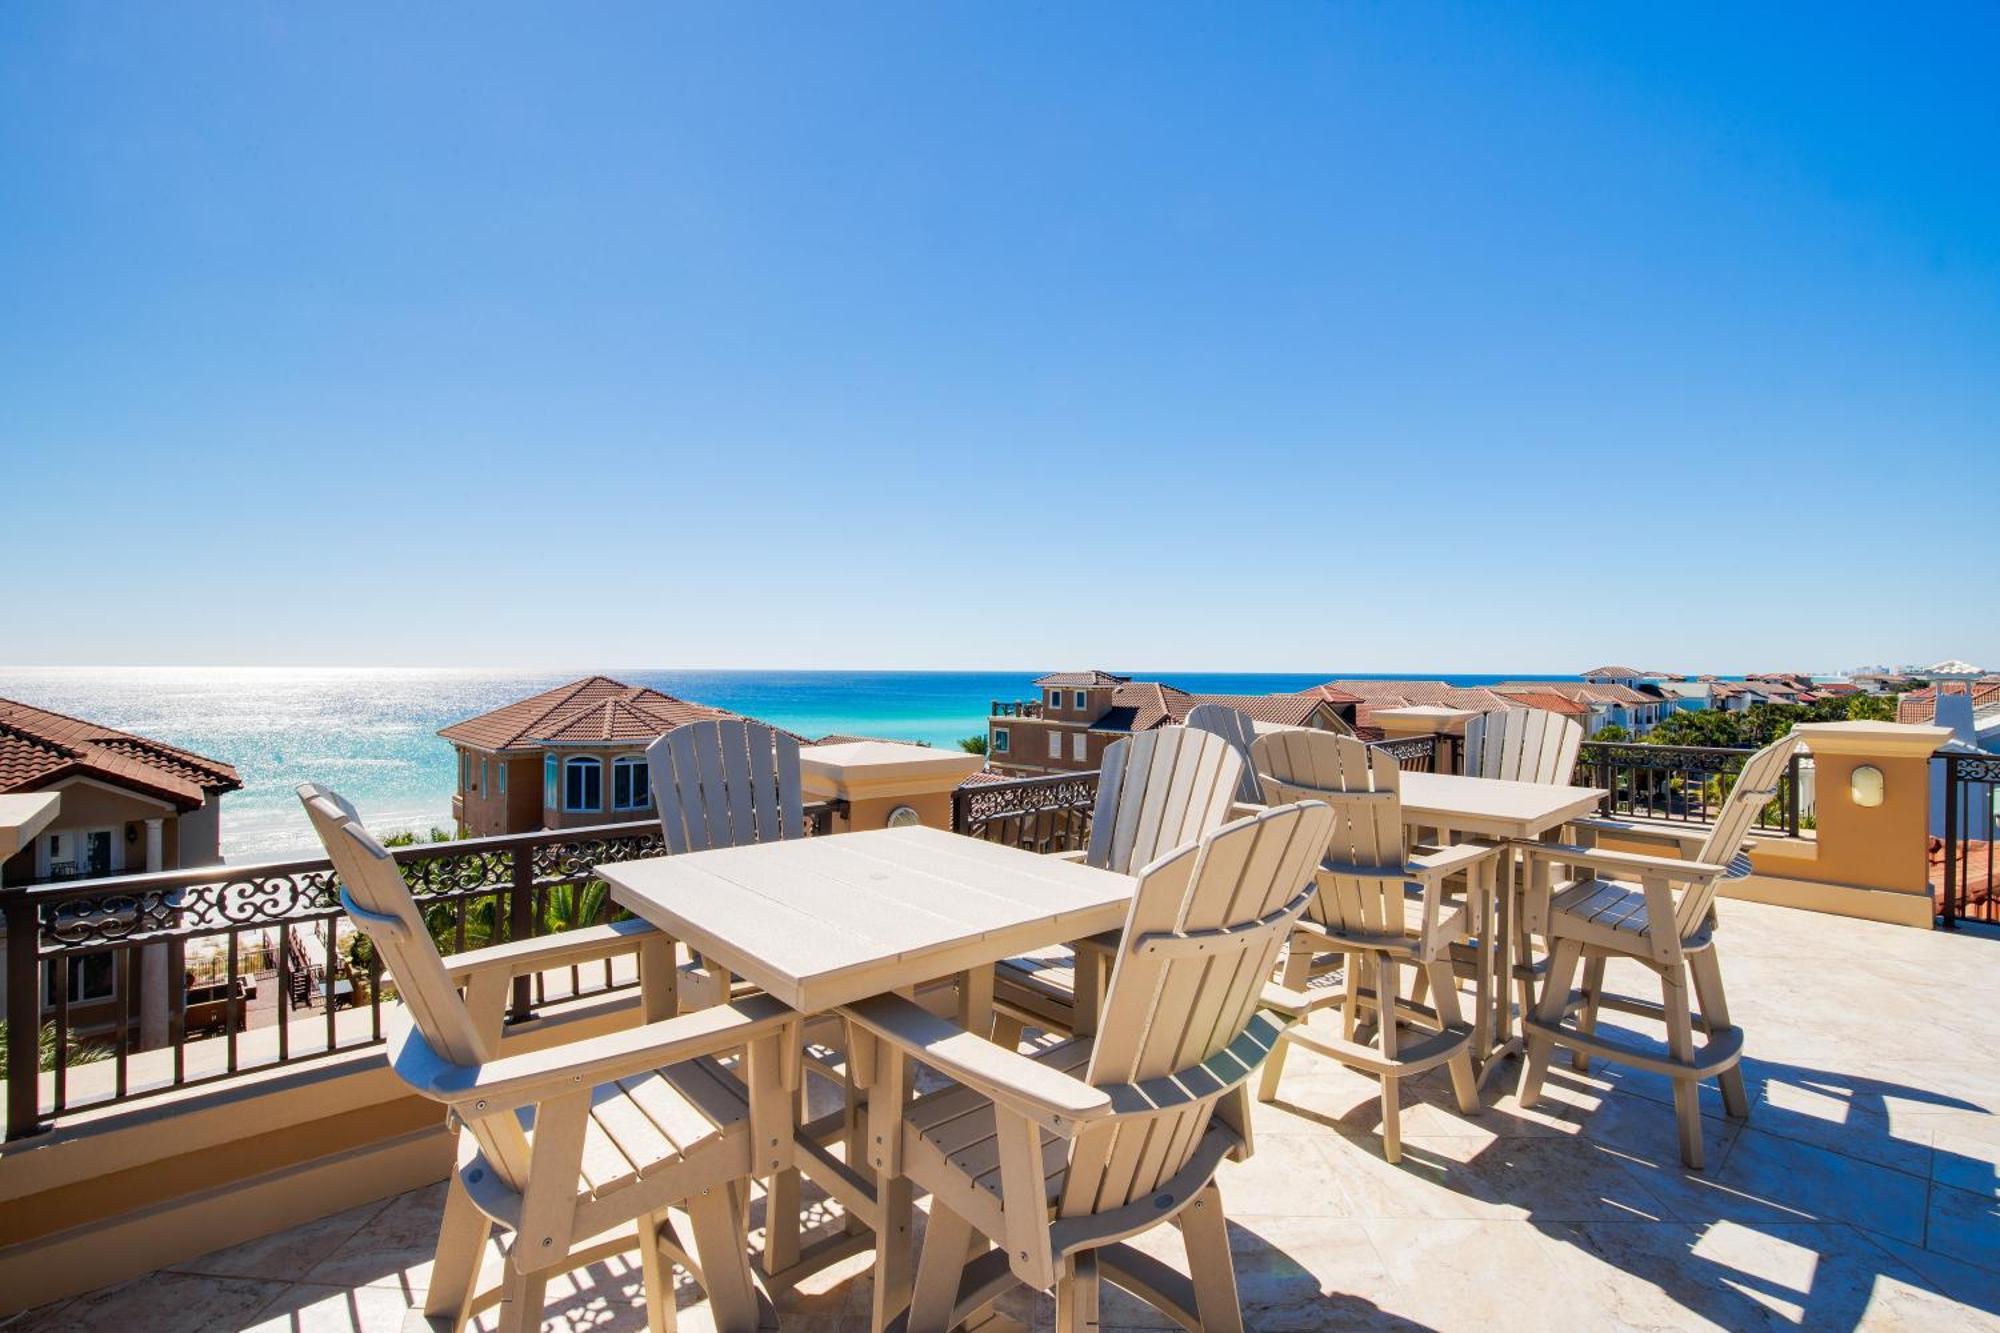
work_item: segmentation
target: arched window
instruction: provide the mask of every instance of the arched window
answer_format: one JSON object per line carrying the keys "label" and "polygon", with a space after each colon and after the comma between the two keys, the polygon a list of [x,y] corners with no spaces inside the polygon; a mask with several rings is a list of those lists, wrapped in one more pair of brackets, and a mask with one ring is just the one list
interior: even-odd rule
{"label": "arched window", "polygon": [[602,762],[594,757],[576,757],[568,760],[565,765],[564,810],[572,812],[596,812],[602,809]]}
{"label": "arched window", "polygon": [[617,810],[642,810],[651,805],[648,760],[642,756],[623,756],[616,759],[613,766],[613,807]]}

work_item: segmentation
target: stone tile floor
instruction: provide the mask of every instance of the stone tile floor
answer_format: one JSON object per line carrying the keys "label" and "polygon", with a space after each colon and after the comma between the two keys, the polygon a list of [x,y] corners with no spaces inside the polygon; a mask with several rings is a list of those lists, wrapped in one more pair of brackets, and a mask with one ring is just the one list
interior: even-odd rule
{"label": "stone tile floor", "polygon": [[[1504,1070],[1477,1117],[1459,1117],[1439,1076],[1405,1088],[1405,1160],[1392,1168],[1380,1158],[1374,1085],[1332,1064],[1295,1055],[1277,1103],[1256,1109],[1257,1154],[1221,1174],[1247,1321],[1256,1329],[1638,1327],[2000,1327],[2000,1061],[1989,1024],[2000,1009],[2000,940],[1906,930],[1745,903],[1724,903],[1721,949],[1734,1010],[1747,1031],[1753,1114],[1747,1126],[1725,1120],[1711,1095],[1705,1173],[1681,1170],[1667,1081],[1603,1065],[1581,1075],[1559,1062],[1540,1107],[1522,1110]],[[415,1329],[443,1190],[435,1187],[339,1214],[22,1316],[5,1332],[253,1329],[300,1332]],[[568,1330],[644,1329],[637,1256],[586,1269],[550,1289],[549,1327]],[[869,1303],[864,1255],[781,1301],[787,1329],[861,1329]],[[1114,1294],[1106,1298],[1105,1327],[1156,1326],[1145,1307]],[[708,1326],[699,1291],[682,1281],[681,1328]],[[1049,1302],[1019,1299],[1005,1312],[1037,1326],[1051,1322]],[[1181,1263],[1173,1232],[1162,1228],[1144,1244]],[[1647,975],[1613,973],[1612,986],[1645,995]]]}

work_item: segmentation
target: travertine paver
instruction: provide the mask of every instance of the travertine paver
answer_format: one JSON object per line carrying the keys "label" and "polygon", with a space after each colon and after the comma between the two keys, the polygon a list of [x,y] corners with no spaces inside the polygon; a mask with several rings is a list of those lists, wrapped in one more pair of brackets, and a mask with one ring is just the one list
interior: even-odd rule
{"label": "travertine paver", "polygon": [[[1458,1116],[1441,1076],[1414,1081],[1405,1096],[1405,1161],[1393,1168],[1380,1159],[1372,1084],[1332,1064],[1295,1054],[1277,1105],[1256,1108],[1256,1156],[1221,1173],[1247,1321],[1256,1329],[1644,1327],[2000,1327],[2000,1064],[1989,1026],[2000,1005],[2000,940],[1921,932],[1726,902],[1721,948],[1734,1011],[1747,1030],[1753,1120],[1737,1127],[1707,1095],[1708,1172],[1680,1169],[1668,1081],[1602,1064],[1581,1075],[1558,1058],[1542,1106],[1524,1111],[1498,1080],[1479,1117]],[[442,1193],[433,1187],[267,1237],[27,1316],[7,1330],[415,1330]],[[552,1328],[644,1329],[637,1258],[603,1263],[551,1288]],[[862,1329],[869,1297],[864,1255],[785,1300],[787,1329]],[[1105,1327],[1133,1327],[1147,1312],[1116,1293],[1106,1296]],[[708,1327],[698,1290],[682,1280],[682,1329]],[[1005,1314],[1048,1324],[1049,1302],[1022,1297],[1005,1302]],[[1140,1243],[1178,1265],[1176,1234],[1163,1228]]]}

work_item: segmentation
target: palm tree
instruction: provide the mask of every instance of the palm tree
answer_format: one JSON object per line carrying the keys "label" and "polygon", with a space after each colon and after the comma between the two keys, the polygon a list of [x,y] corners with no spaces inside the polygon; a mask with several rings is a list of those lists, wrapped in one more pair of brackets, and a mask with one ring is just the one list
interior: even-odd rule
{"label": "palm tree", "polygon": [[550,934],[597,925],[605,919],[610,905],[608,886],[604,881],[593,879],[580,884],[566,884],[553,886],[544,892],[539,925],[542,933]]}

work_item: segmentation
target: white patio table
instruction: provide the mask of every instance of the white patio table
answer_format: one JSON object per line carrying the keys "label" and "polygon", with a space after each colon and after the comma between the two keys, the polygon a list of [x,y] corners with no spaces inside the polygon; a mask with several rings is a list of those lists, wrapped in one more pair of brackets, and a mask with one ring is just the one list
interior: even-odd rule
{"label": "white patio table", "polygon": [[[1602,789],[1420,772],[1404,772],[1399,783],[1404,821],[1413,828],[1436,829],[1483,841],[1509,842],[1542,840],[1575,819],[1594,812],[1607,792]],[[1486,905],[1487,921],[1482,921],[1476,992],[1475,1066],[1482,1084],[1505,1056],[1518,1051],[1509,996],[1518,905],[1514,855],[1503,855],[1495,901]]]}
{"label": "white patio table", "polygon": [[[600,865],[615,901],[675,940],[685,942],[708,963],[742,977],[808,1017],[878,994],[957,975],[961,1020],[974,1032],[990,1028],[994,964],[1005,958],[1122,927],[1130,907],[1134,882],[1126,876],[922,826],[776,842]],[[789,1282],[860,1247],[852,1236],[832,1238],[798,1252],[796,1189],[778,1178],[796,1166],[873,1228],[877,1241],[874,1327],[880,1329],[908,1304],[911,1188],[897,1170],[900,1127],[869,1125],[865,1145],[849,1126],[848,1161],[841,1161],[797,1115],[799,1073],[794,1069],[772,1075],[750,1070],[752,1132],[761,1136],[789,1123],[792,1142],[783,1147],[767,1212],[766,1269],[777,1283]],[[854,1050],[849,1059],[863,1088],[902,1065]],[[900,1099],[884,1094],[870,1104],[894,1108]]]}

